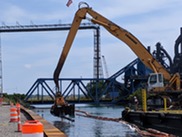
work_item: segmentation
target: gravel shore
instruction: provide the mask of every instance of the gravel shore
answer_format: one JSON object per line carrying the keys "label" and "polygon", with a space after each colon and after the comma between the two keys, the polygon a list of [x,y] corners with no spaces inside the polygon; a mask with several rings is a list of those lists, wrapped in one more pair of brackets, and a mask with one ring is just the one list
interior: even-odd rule
{"label": "gravel shore", "polygon": [[[22,133],[20,132],[18,132],[18,123],[16,122],[10,122],[10,105],[1,105],[0,108],[0,137],[21,137],[22,135]],[[21,116],[21,124],[22,124],[27,120],[25,116],[21,113],[20,118]]]}

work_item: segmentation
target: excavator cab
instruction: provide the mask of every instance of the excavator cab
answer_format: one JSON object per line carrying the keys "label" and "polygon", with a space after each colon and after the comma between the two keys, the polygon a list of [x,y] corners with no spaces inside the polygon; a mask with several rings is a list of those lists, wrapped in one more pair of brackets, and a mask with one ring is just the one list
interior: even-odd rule
{"label": "excavator cab", "polygon": [[151,73],[149,76],[147,84],[148,84],[148,91],[151,91],[152,89],[159,88],[163,88],[164,86],[164,82],[163,75],[160,73]]}

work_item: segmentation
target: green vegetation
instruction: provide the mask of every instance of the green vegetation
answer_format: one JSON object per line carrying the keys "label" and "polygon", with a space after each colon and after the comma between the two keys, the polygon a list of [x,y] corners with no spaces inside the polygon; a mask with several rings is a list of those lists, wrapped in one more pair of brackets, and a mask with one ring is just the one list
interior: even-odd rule
{"label": "green vegetation", "polygon": [[99,82],[94,81],[89,83],[88,83],[86,87],[87,87],[87,89],[91,92],[89,93],[93,96],[96,96],[96,94],[95,90],[98,89],[98,95],[99,97],[102,92],[104,83],[103,81],[99,81]]}
{"label": "green vegetation", "polygon": [[19,101],[24,100],[25,96],[25,94],[17,94],[13,93],[15,94],[10,94],[4,93],[3,95],[4,101],[8,103],[13,102],[11,103],[21,102]]}
{"label": "green vegetation", "polygon": [[136,96],[140,104],[141,104],[142,100],[142,89],[139,89],[137,90],[128,96],[127,100],[131,101],[132,103],[134,96]]}

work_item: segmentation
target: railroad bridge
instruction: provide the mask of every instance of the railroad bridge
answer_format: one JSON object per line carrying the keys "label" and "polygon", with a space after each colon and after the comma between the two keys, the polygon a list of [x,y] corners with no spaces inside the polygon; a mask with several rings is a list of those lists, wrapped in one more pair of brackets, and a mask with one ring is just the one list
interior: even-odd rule
{"label": "railroad bridge", "polygon": [[[63,78],[59,79],[59,84],[60,90],[66,101],[70,103],[88,103],[93,104],[108,103],[112,103],[114,104],[125,100],[126,97],[130,94],[134,92],[135,88],[141,87],[142,85],[141,81],[142,81],[146,82],[147,78],[148,77],[142,76],[140,76],[140,84],[139,82],[136,86],[136,73],[140,74],[142,72],[139,72],[140,71],[145,72],[142,70],[136,69],[139,65],[143,65],[143,67],[146,69],[144,65],[141,62],[139,59],[136,59],[130,63],[126,66],[108,78],[98,78],[100,79],[94,78]],[[31,103],[44,104],[49,103],[53,103],[55,95],[55,89],[51,88],[54,83],[52,78],[38,78],[29,90],[26,95],[25,101]],[[130,88],[128,88],[122,83],[118,81],[118,78],[120,78],[127,72],[130,76],[133,75],[133,78],[130,78]],[[138,70],[138,71],[137,73],[136,70]]]}

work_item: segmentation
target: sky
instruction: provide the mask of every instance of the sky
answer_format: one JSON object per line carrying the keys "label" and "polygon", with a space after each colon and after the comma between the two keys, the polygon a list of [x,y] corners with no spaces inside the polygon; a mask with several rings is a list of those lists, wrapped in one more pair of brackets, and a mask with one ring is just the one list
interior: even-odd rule
{"label": "sky", "polygon": [[[38,78],[52,78],[54,70],[55,69],[67,36],[68,31],[59,31],[53,32],[27,32],[5,33],[0,33],[1,43],[2,68],[3,84],[3,91],[9,94],[16,93],[26,93]],[[154,51],[156,42],[160,42],[173,59],[174,55],[174,47],[175,41],[179,35],[182,21],[181,14],[182,16],[182,0],[171,0],[173,1],[165,0],[129,0],[125,1],[119,0],[104,0],[100,1],[96,0],[84,0],[92,9],[96,11],[113,22],[132,33],[136,37],[146,46],[151,46],[151,50]],[[60,23],[65,24],[69,24],[73,21],[74,15],[78,9],[79,0],[73,0],[73,3],[69,7],[65,6],[68,0],[25,0],[0,0],[0,26],[7,25],[7,26],[16,25],[28,25],[35,24],[39,25],[46,24],[56,24]],[[79,30],[77,34],[71,49],[61,72],[60,78],[93,78],[93,58],[94,54],[93,46],[94,48],[93,39],[93,30]],[[101,54],[105,57],[109,74],[112,75],[132,61],[137,57],[129,47],[121,41],[114,37],[101,26],[100,34],[101,32]]]}

